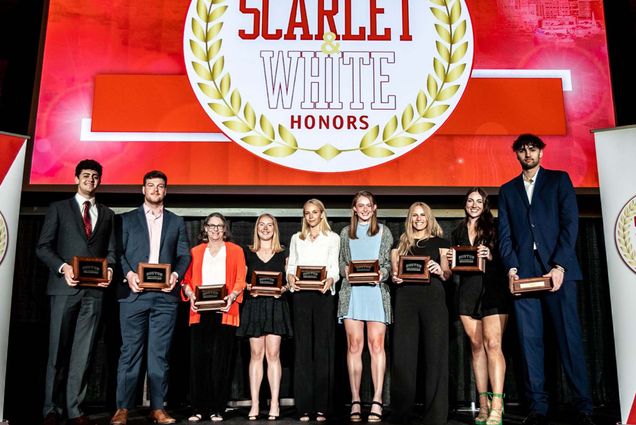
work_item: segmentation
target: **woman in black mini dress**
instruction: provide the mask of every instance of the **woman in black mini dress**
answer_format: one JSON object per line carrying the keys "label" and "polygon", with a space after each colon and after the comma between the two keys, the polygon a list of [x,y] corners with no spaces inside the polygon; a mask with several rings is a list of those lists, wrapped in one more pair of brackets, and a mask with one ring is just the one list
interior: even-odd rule
{"label": "woman in black mini dress", "polygon": [[[293,336],[289,307],[286,296],[253,296],[249,295],[244,298],[244,303],[241,313],[241,321],[236,335],[240,337],[249,337],[251,354],[249,366],[249,374],[251,401],[251,408],[248,416],[248,420],[257,420],[259,413],[259,391],[263,376],[263,359],[267,359],[267,376],[270,388],[271,397],[268,420],[277,420],[280,414],[279,393],[282,370],[280,359],[281,338]],[[253,244],[244,249],[247,268],[247,276],[246,281],[251,285],[252,271],[267,271],[280,272],[284,279],[285,273],[287,251],[281,246],[278,227],[276,219],[271,214],[263,214],[257,219],[254,230]]]}
{"label": "woman in black mini dress", "polygon": [[[479,412],[474,421],[476,425],[498,425],[502,424],[503,408],[503,389],[506,365],[501,347],[502,337],[508,317],[510,300],[507,286],[503,276],[497,251],[496,230],[493,217],[488,204],[488,196],[482,188],[472,188],[466,193],[464,205],[465,218],[452,233],[452,242],[454,246],[478,246],[478,256],[486,259],[486,272],[460,272],[460,284],[458,294],[458,311],[465,331],[471,341],[472,363],[477,389],[479,393]],[[449,262],[453,255],[452,247],[448,254]],[[492,393],[487,392],[489,381]]]}

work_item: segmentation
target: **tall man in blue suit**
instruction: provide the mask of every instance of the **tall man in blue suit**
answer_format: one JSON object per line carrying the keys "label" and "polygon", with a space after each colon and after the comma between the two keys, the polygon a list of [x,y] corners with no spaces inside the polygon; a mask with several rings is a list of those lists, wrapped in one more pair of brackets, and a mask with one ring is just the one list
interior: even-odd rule
{"label": "tall man in blue suit", "polygon": [[112,278],[112,268],[108,269],[108,282],[100,283],[97,288],[79,286],[71,265],[73,256],[106,258],[111,267],[116,261],[113,211],[95,201],[95,194],[101,182],[102,166],[96,161],[88,159],[78,162],[75,172],[76,194],[72,198],[52,203],[48,208],[36,250],[37,255],[48,267],[50,271],[46,290],[50,298],[50,318],[49,350],[46,374],[44,405],[44,425],[56,425],[60,423],[62,411],[66,410],[69,425],[86,425],[91,423],[81,410],[87,387],[86,373],[102,310],[104,291]]}
{"label": "tall man in blue suit", "polygon": [[545,144],[539,137],[524,133],[515,140],[512,147],[522,168],[522,173],[501,187],[499,195],[499,241],[500,251],[508,276],[511,290],[515,279],[542,276],[550,277],[554,287],[550,292],[514,297],[514,307],[524,366],[524,380],[526,395],[529,402],[530,413],[523,421],[523,425],[544,425],[548,423],[548,395],[544,387],[545,378],[544,373],[543,308],[547,312],[555,333],[564,371],[575,395],[574,402],[579,412],[575,423],[582,425],[591,425],[592,405],[578,313],[576,281],[581,280],[582,275],[575,252],[575,246],[578,230],[578,208],[572,182],[566,172],[549,170],[539,167]]}
{"label": "tall man in blue suit", "polygon": [[[114,425],[126,425],[128,410],[135,405],[135,397],[144,351],[147,356],[147,373],[151,411],[149,418],[154,423],[171,424],[176,422],[164,409],[164,401],[168,384],[168,357],[176,319],[180,288],[177,284],[178,279],[184,275],[191,259],[187,234],[183,219],[163,207],[168,177],[162,172],[157,170],[146,173],[142,190],[145,200],[142,206],[122,216],[120,264],[126,281],[118,287],[122,344],[118,368],[116,398],[117,410],[110,423]],[[139,287],[140,280],[137,271],[138,263],[171,264],[170,286],[159,291],[147,291]]]}

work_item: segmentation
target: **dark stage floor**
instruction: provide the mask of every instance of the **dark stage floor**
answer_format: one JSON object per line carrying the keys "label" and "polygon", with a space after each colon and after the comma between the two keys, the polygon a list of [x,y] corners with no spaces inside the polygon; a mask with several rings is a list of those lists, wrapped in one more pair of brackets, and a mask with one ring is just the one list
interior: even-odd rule
{"label": "dark stage floor", "polygon": [[[264,424],[271,423],[266,420],[267,410],[263,410],[261,416],[258,421],[248,421],[246,417],[248,412],[248,408],[239,408],[226,411],[224,423],[237,424]],[[615,425],[620,421],[613,409],[600,409],[595,410],[594,418],[596,425]],[[286,407],[281,410],[282,417],[277,421],[271,422],[279,425],[297,425],[302,424],[297,419],[294,407]],[[517,406],[507,406],[503,423],[513,425],[519,425],[524,417]],[[456,412],[450,415],[450,419],[447,425],[473,425],[473,415],[469,412]],[[148,410],[141,408],[130,412],[128,425],[145,425],[149,423],[146,418]],[[551,423],[555,425],[566,425],[573,424],[575,418],[565,412],[557,412],[551,419]],[[190,409],[179,409],[177,410],[169,410],[170,414],[177,419],[177,424],[182,425],[191,424],[187,419]],[[113,412],[97,413],[89,415],[98,425],[108,425]],[[349,424],[348,418],[344,415],[340,417],[334,417],[327,423],[338,424]],[[211,425],[210,419],[199,422],[201,424]],[[317,424],[317,422],[310,422],[307,424]],[[368,412],[368,407],[362,411]],[[389,424],[386,421],[380,424]]]}

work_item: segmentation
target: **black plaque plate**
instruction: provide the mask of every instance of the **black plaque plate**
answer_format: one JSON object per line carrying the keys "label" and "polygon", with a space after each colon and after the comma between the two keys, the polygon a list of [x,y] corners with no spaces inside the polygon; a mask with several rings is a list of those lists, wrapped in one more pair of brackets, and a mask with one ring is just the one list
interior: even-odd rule
{"label": "black plaque plate", "polygon": [[454,253],[451,264],[451,272],[478,272],[485,273],[485,258],[478,256],[478,247],[474,246],[453,246]]}
{"label": "black plaque plate", "polygon": [[326,266],[296,266],[296,285],[302,290],[314,290],[321,291],[324,287],[324,282],[326,278]]}
{"label": "black plaque plate", "polygon": [[401,279],[405,282],[416,283],[430,283],[430,274],[427,266],[430,259],[430,256],[400,256],[397,277]]}
{"label": "black plaque plate", "polygon": [[73,272],[75,280],[78,280],[80,286],[97,287],[99,283],[108,283],[108,264],[106,258],[88,257],[84,257],[74,256],[72,262]]}
{"label": "black plaque plate", "polygon": [[260,271],[252,271],[250,294],[262,296],[276,296],[281,294],[282,282],[282,272]]}
{"label": "black plaque plate", "polygon": [[378,282],[380,278],[379,265],[379,260],[353,260],[348,265],[348,280],[351,285],[362,284],[369,284]]}
{"label": "black plaque plate", "polygon": [[207,311],[217,311],[226,306],[227,302],[223,299],[227,296],[227,289],[225,284],[218,284],[216,285],[203,285],[195,287],[195,305],[200,312]]}
{"label": "black plaque plate", "polygon": [[171,264],[162,264],[140,263],[139,262],[137,272],[140,280],[139,287],[148,290],[152,290],[159,291],[170,286]]}

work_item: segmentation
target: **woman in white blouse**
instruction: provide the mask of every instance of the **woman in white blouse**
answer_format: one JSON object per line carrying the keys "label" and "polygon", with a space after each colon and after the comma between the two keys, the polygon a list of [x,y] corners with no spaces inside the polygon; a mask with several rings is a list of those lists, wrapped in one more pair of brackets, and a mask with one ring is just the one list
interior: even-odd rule
{"label": "woman in white blouse", "polygon": [[[289,247],[289,257],[287,271],[287,279],[293,294],[293,323],[295,335],[294,394],[297,411],[300,415],[300,421],[308,422],[313,414],[318,422],[325,421],[330,410],[334,375],[335,305],[334,299],[335,285],[339,278],[339,236],[330,229],[323,203],[316,199],[310,199],[303,206],[303,218],[301,231],[293,235]],[[319,290],[301,290],[296,283],[296,266],[326,266],[326,276],[323,287]]]}

